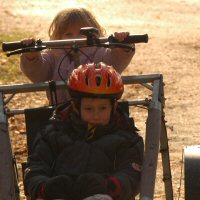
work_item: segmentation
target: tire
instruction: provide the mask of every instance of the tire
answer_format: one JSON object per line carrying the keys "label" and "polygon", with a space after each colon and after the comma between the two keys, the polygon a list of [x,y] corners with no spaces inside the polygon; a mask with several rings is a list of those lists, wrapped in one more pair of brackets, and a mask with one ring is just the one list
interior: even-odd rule
{"label": "tire", "polygon": [[200,146],[189,146],[185,148],[184,149],[184,162],[185,180],[185,200],[199,200],[200,198]]}

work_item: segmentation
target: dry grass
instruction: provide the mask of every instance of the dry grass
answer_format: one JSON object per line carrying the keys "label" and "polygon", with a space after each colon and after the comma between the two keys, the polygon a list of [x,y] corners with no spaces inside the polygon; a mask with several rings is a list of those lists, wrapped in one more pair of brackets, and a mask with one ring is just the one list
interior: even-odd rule
{"label": "dry grass", "polygon": [[[168,1],[154,0],[150,1],[144,0],[126,0],[120,3],[115,0],[110,1],[106,0],[96,2],[94,7],[94,1],[77,1],[75,2],[89,6],[97,16],[101,23],[105,25],[109,34],[115,31],[127,30],[134,34],[141,34],[148,33],[150,38],[148,44],[140,44],[136,45],[136,54],[129,66],[123,73],[123,75],[138,74],[161,73],[164,75],[166,104],[165,110],[167,123],[167,130],[169,139],[170,157],[173,181],[174,199],[178,199],[180,190],[179,200],[184,200],[184,176],[181,177],[182,157],[182,151],[185,146],[199,144],[200,136],[199,137],[200,123],[199,114],[200,110],[199,99],[199,88],[200,72],[199,67],[200,59],[199,55],[200,47],[200,25],[199,21],[200,15],[200,4],[198,0],[187,0],[183,1],[179,0],[166,0]],[[38,37],[46,37],[46,32],[49,22],[57,11],[63,8],[64,3],[60,0],[54,1],[34,1],[34,3],[9,0],[6,2],[3,1],[0,14],[5,20],[1,22],[0,30],[6,34],[13,31],[13,29],[31,31]],[[14,152],[17,152],[18,165],[20,166],[21,159],[25,159],[25,135],[21,134],[24,130],[24,125],[18,127],[19,121],[24,119],[19,116],[11,119],[12,123],[11,136],[14,147]],[[30,98],[23,95],[18,97],[11,103],[11,107],[17,105],[21,107],[26,106],[31,102],[31,106],[39,105],[41,103],[46,103],[46,101],[42,100],[45,94],[37,95],[32,94]],[[158,167],[154,199],[165,199],[165,194],[162,179],[162,174],[161,159],[159,154]],[[137,124],[143,135],[145,130],[146,111],[135,108],[131,110]],[[129,87],[125,92],[125,97],[135,98],[147,93],[138,90],[133,94],[133,88]],[[4,81],[12,84],[14,78],[12,77]],[[14,56],[6,62],[13,62]],[[10,73],[9,69],[4,69],[5,73]],[[6,59],[2,54],[0,54],[1,58]],[[182,184],[180,189],[180,180],[182,180]],[[26,79],[19,81],[26,82]],[[48,12],[44,11],[48,8]]]}

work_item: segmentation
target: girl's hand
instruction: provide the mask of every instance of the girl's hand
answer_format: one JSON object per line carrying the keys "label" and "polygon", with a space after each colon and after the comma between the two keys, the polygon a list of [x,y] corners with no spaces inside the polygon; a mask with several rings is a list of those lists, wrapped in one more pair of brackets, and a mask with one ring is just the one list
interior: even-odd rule
{"label": "girl's hand", "polygon": [[[25,54],[26,58],[29,60],[34,60],[37,56],[37,52],[28,52],[26,53]],[[35,39],[33,38],[26,38],[20,41],[27,46],[28,46],[34,42],[35,42]]]}
{"label": "girl's hand", "polygon": [[35,42],[35,39],[33,38],[26,38],[20,41],[22,42],[22,43],[28,46],[29,45]]}
{"label": "girl's hand", "polygon": [[121,42],[129,35],[129,32],[115,32],[114,35],[117,40]]}
{"label": "girl's hand", "polygon": [[[125,38],[129,36],[129,32],[115,32],[114,35],[116,39],[120,42],[122,42]],[[118,49],[125,52],[131,52],[131,50],[123,49],[123,50],[119,48]],[[135,45],[133,42],[132,47],[135,47]]]}

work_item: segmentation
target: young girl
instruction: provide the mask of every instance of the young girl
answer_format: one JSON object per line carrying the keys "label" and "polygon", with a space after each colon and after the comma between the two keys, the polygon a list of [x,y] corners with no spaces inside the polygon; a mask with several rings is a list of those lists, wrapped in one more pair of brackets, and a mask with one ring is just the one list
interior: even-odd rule
{"label": "young girl", "polygon": [[56,110],[52,119],[52,124],[48,125],[35,142],[32,155],[29,156],[27,166],[25,172],[24,184],[27,195],[34,199],[38,198],[51,199],[80,200],[125,200],[132,199],[138,194],[139,190],[144,147],[142,138],[138,135],[137,130],[132,119],[127,116],[120,108],[117,101],[122,95],[124,89],[121,78],[114,68],[103,63],[83,65],[74,70],[70,76],[67,84],[72,100],[66,107],[60,107]]}
{"label": "young girl", "polygon": [[[52,80],[61,80],[61,77],[59,75],[58,70],[60,70],[60,73],[64,79],[67,79],[74,68],[73,55],[66,49],[47,50],[40,52],[23,53],[21,57],[21,69],[26,76],[33,82],[40,82]],[[56,15],[49,28],[49,34],[50,40],[70,39],[75,38],[79,38],[84,37],[80,33],[80,28],[85,27],[93,27],[99,30],[99,36],[104,36],[105,31],[99,24],[91,13],[91,12],[84,8],[68,8],[61,11]],[[100,47],[90,47],[88,48],[84,48],[84,56],[82,53],[80,56],[80,64],[89,63],[93,62],[97,63],[102,61],[110,65],[115,66],[115,69],[120,73],[126,68],[134,55],[134,51],[128,51],[124,49],[115,48],[111,49]],[[57,91],[58,104],[64,102],[69,99],[69,95],[67,91]],[[119,41],[123,41],[129,34],[128,32],[117,32],[113,34]],[[33,42],[33,39],[24,39],[22,42],[27,45]]]}

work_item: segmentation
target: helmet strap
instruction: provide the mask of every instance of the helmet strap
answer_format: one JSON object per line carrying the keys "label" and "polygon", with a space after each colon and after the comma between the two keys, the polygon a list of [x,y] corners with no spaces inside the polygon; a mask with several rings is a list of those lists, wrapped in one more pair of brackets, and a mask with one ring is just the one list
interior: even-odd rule
{"label": "helmet strap", "polygon": [[118,101],[115,99],[111,99],[111,105],[112,107],[110,115],[110,123],[111,121],[112,120],[115,113],[118,105]]}
{"label": "helmet strap", "polygon": [[80,115],[80,101],[78,100],[73,100],[75,99],[71,100],[71,105],[74,112],[78,115]]}

